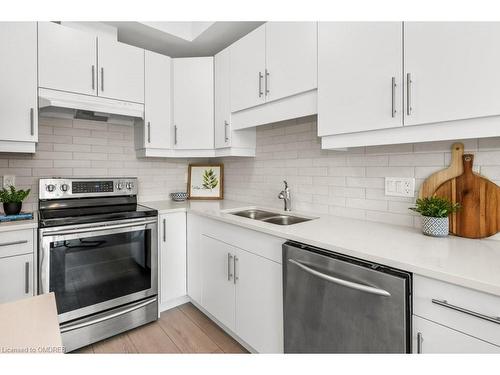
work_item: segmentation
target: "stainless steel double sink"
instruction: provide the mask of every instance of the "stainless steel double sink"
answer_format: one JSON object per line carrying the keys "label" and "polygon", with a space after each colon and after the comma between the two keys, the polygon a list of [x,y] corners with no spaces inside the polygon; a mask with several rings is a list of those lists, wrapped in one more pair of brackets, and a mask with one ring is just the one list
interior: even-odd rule
{"label": "stainless steel double sink", "polygon": [[280,225],[290,225],[294,224],[309,221],[313,219],[299,216],[291,215],[287,215],[274,212],[257,209],[247,209],[241,211],[233,212],[229,212],[232,214],[238,216],[261,221],[264,222]]}

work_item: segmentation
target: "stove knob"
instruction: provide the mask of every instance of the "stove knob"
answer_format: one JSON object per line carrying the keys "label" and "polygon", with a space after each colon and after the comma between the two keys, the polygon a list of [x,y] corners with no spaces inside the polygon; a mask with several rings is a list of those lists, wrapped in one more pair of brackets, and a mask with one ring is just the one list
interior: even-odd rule
{"label": "stove knob", "polygon": [[62,190],[60,191],[67,192],[69,189],[69,185],[65,184],[62,184],[60,188]]}
{"label": "stove knob", "polygon": [[118,183],[116,187],[117,187],[118,190],[122,190],[123,188],[123,183],[119,182],[121,183]]}
{"label": "stove knob", "polygon": [[130,190],[133,188],[133,184],[129,182],[126,183],[126,187],[129,191]]}
{"label": "stove knob", "polygon": [[56,187],[55,185],[51,184],[50,184],[46,186],[46,190],[49,192],[54,192]]}

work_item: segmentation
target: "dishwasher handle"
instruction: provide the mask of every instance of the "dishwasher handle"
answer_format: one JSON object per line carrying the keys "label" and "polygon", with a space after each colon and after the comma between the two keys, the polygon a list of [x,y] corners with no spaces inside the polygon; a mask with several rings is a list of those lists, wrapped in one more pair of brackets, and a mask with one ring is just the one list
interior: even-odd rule
{"label": "dishwasher handle", "polygon": [[297,266],[306,272],[311,274],[324,280],[356,290],[368,293],[387,297],[392,295],[388,291],[378,288],[346,280],[339,278],[317,271],[298,261],[293,259],[288,259],[288,263],[289,262]]}

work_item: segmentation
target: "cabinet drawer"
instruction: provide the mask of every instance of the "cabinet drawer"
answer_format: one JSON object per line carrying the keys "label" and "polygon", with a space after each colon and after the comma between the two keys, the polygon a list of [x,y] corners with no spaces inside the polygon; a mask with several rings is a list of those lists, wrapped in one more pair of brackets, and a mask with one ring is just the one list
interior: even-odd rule
{"label": "cabinet drawer", "polygon": [[24,229],[26,230],[21,230],[5,232],[0,233],[0,258],[5,257],[24,254],[33,253],[34,249],[33,238],[33,229]]}
{"label": "cabinet drawer", "polygon": [[[444,326],[413,315],[413,322],[414,326],[413,335],[413,353],[421,354],[432,353],[500,353],[500,347],[488,343]],[[420,340],[420,344],[418,344],[417,340]]]}
{"label": "cabinet drawer", "polygon": [[496,319],[500,314],[500,297],[435,280],[414,275],[414,314],[494,344],[500,346],[500,319]]}

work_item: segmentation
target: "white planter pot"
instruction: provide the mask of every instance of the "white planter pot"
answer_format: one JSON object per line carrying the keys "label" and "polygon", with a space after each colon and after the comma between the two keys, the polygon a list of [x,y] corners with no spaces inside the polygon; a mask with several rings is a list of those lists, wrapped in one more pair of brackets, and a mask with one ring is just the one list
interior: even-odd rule
{"label": "white planter pot", "polygon": [[422,219],[422,230],[425,235],[436,237],[444,237],[448,236],[449,232],[449,221],[448,217],[442,218],[429,217],[423,216]]}

